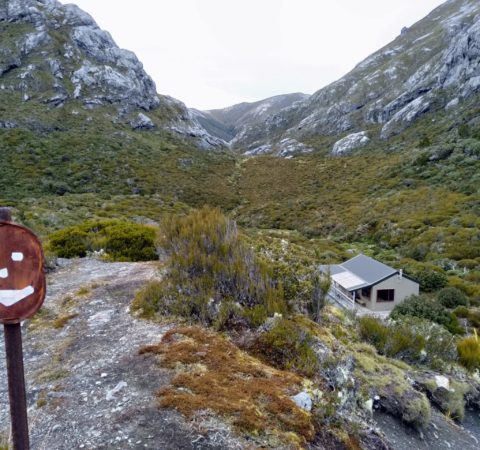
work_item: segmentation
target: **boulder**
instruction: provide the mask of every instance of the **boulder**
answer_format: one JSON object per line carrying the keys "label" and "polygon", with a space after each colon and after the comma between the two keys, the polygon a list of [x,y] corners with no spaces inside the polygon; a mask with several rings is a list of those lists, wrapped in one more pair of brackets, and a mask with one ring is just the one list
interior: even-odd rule
{"label": "boulder", "polygon": [[308,412],[310,412],[312,408],[313,404],[312,399],[309,393],[305,391],[303,391],[298,394],[290,398],[295,402],[297,406],[303,409]]}
{"label": "boulder", "polygon": [[332,156],[341,156],[350,154],[353,151],[359,148],[363,147],[369,143],[370,139],[365,131],[361,131],[363,132],[354,133],[347,136],[340,140],[335,143],[331,152]]}
{"label": "boulder", "polygon": [[131,122],[131,125],[133,129],[151,129],[155,128],[155,124],[153,122],[149,117],[142,113],[139,113],[136,119]]}

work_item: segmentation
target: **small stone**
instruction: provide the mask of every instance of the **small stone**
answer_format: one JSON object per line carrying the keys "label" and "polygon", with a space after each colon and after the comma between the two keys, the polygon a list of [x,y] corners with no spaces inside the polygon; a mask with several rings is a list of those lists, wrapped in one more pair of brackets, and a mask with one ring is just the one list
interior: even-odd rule
{"label": "small stone", "polygon": [[447,377],[440,375],[436,375],[435,377],[435,381],[437,385],[438,388],[443,388],[447,390],[449,390],[449,380]]}
{"label": "small stone", "polygon": [[128,385],[126,382],[122,381],[121,381],[111,390],[107,391],[106,398],[107,401],[109,401],[113,400],[115,395]]}
{"label": "small stone", "polygon": [[304,391],[290,398],[294,401],[297,406],[309,412],[311,411],[312,407],[312,400],[310,396],[307,392]]}

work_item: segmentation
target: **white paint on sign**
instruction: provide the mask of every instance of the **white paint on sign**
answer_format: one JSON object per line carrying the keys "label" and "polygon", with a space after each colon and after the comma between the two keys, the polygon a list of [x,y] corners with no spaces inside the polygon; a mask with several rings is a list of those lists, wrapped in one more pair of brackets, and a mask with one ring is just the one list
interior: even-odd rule
{"label": "white paint on sign", "polygon": [[6,268],[0,270],[0,278],[7,278],[8,276],[8,269]]}
{"label": "white paint on sign", "polygon": [[21,252],[13,252],[11,255],[12,260],[16,262],[24,261],[23,260],[24,258],[24,254]]}
{"label": "white paint on sign", "polygon": [[35,292],[34,288],[31,286],[27,286],[26,288],[18,290],[0,290],[0,303],[6,307],[12,306],[26,298]]}

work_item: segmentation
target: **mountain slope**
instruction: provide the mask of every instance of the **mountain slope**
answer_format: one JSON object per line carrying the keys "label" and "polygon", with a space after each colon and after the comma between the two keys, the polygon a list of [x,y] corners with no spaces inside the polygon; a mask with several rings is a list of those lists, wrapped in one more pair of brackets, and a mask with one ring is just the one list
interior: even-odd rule
{"label": "mountain slope", "polygon": [[[119,214],[140,216],[141,205],[146,206],[143,214],[155,218],[166,205],[200,205],[221,195],[218,204],[224,205],[224,194],[235,203],[227,189],[230,175],[235,163],[232,157],[223,150],[223,142],[209,135],[195,120],[188,109],[179,101],[156,93],[155,85],[133,53],[118,48],[108,33],[100,30],[91,17],[73,5],[64,5],[54,0],[0,0],[0,156],[2,164],[0,204],[16,207],[26,199],[36,199],[28,211],[17,213],[18,219],[39,229],[60,227],[69,212],[75,212],[76,220],[91,216],[83,207],[97,207],[108,215],[114,214],[104,202],[108,199]],[[49,206],[41,222],[34,224],[30,221],[36,213],[30,212],[45,198]],[[64,206],[52,209],[50,201],[55,201],[61,197],[65,200]],[[217,149],[208,152],[199,149]],[[155,197],[147,201],[144,196]]]}
{"label": "mountain slope", "polygon": [[134,129],[151,129],[158,127],[196,138],[200,146],[206,148],[222,145],[219,140],[211,137],[205,132],[182,103],[169,97],[157,95],[155,83],[144,70],[142,64],[132,52],[118,48],[109,33],[100,29],[91,16],[74,5],[63,5],[55,0],[0,0],[0,94],[3,107],[0,111],[0,128],[14,128],[18,126],[34,129],[50,129],[61,128],[67,115],[81,116],[83,111],[92,111],[90,120],[95,120],[99,114],[116,124],[129,126]]}
{"label": "mountain slope", "polygon": [[[386,140],[400,133],[428,113],[442,113],[447,110],[446,124],[453,122],[450,116],[455,115],[480,89],[480,3],[475,0],[449,0],[410,28],[402,30],[402,34],[391,43],[366,59],[340,80],[318,91],[308,99],[272,116],[262,123],[251,124],[236,140],[236,148],[244,148],[254,153],[260,148],[275,152],[284,138],[319,148],[344,136],[365,131],[367,139]],[[347,151],[367,142],[359,136],[346,146]],[[318,137],[327,137],[319,142]]]}

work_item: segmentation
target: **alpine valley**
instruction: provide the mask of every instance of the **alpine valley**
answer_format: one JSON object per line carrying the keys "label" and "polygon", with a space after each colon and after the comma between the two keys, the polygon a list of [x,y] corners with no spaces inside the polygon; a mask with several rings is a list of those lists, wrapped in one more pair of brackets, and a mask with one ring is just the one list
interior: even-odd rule
{"label": "alpine valley", "polygon": [[[274,449],[476,449],[480,438],[480,345],[476,331],[480,326],[480,8],[479,0],[448,0],[344,76],[311,95],[292,93],[209,111],[194,110],[161,92],[133,52],[119,48],[110,34],[100,29],[92,17],[74,5],[52,0],[0,0],[0,206],[10,207],[15,221],[35,230],[45,244],[51,292],[40,315],[25,325],[30,417],[35,416],[31,448]],[[326,283],[318,273],[319,265],[339,263],[359,253],[378,259],[419,282],[422,295],[388,321],[364,317],[322,303],[322,313],[311,313],[312,302],[321,298]],[[0,450],[8,449],[8,412],[2,342],[0,360]],[[466,357],[462,345],[472,348]]]}

